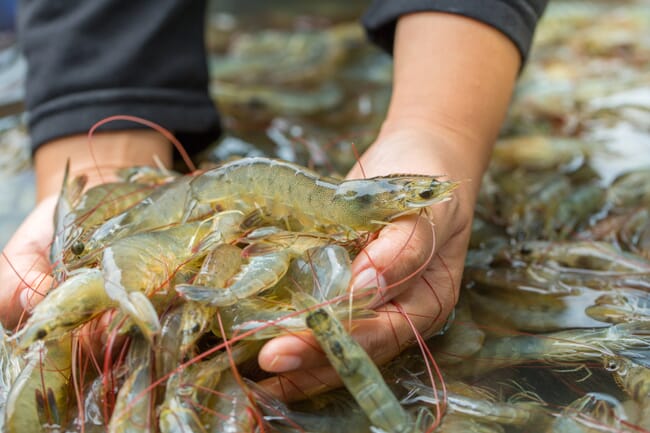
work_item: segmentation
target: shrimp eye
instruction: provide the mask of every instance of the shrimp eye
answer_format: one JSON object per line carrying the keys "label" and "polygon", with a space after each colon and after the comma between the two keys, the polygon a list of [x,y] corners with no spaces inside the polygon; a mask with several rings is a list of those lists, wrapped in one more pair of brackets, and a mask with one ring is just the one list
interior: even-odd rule
{"label": "shrimp eye", "polygon": [[85,246],[83,242],[77,240],[72,244],[71,249],[72,253],[78,256],[82,254],[85,248]]}
{"label": "shrimp eye", "polygon": [[433,191],[429,189],[430,190],[425,190],[419,193],[420,198],[427,200],[428,199],[432,198],[433,194]]}
{"label": "shrimp eye", "polygon": [[618,370],[618,365],[614,360],[610,360],[606,362],[605,369],[608,371],[613,372]]}

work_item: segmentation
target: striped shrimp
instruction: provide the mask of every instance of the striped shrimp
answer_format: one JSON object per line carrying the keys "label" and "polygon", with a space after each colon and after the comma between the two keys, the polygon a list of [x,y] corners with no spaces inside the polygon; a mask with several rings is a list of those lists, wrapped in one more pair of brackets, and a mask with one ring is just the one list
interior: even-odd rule
{"label": "striped shrimp", "polygon": [[186,215],[191,215],[198,204],[209,203],[229,208],[238,208],[246,213],[261,209],[262,216],[274,220],[284,220],[292,229],[305,231],[313,229],[345,228],[349,230],[378,230],[382,223],[447,199],[459,183],[454,181],[443,181],[434,176],[416,175],[399,175],[342,181],[320,176],[316,173],[295,164],[278,160],[258,157],[246,158],[229,163],[196,176],[190,183],[190,199],[187,204]]}

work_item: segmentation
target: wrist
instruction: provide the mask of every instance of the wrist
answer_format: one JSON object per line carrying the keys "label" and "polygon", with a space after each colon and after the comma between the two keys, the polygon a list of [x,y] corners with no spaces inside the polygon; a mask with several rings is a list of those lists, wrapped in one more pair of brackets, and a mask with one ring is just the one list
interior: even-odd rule
{"label": "wrist", "polygon": [[493,141],[489,139],[482,140],[425,119],[414,117],[388,118],[382,126],[378,137],[371,149],[373,153],[380,155],[385,154],[388,158],[382,163],[389,167],[394,166],[395,162],[391,163],[389,158],[405,162],[396,164],[403,166],[402,170],[410,172],[416,171],[421,174],[446,176],[450,179],[461,181],[463,188],[473,200],[477,196],[481,180],[489,162],[493,145]]}
{"label": "wrist", "polygon": [[51,141],[38,148],[34,156],[34,162],[36,177],[37,200],[41,201],[46,197],[59,193],[61,186],[67,161],[70,160],[70,177],[86,174],[89,186],[116,180],[116,169],[137,165],[155,165],[159,163],[170,167],[172,160],[172,148],[167,140],[155,131],[133,130],[96,133],[89,142],[87,135],[77,135],[65,137]]}

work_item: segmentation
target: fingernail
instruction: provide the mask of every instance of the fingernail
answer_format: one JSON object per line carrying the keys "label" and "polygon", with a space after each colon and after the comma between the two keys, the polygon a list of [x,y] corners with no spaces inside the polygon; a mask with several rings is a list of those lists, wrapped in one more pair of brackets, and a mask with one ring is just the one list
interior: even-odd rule
{"label": "fingernail", "polygon": [[351,282],[351,286],[352,290],[358,289],[371,288],[375,288],[381,289],[385,288],[386,284],[385,280],[383,275],[379,274],[375,268],[370,267],[365,269],[355,276]]}
{"label": "fingernail", "polygon": [[29,295],[30,289],[24,289],[20,292],[19,299],[20,303],[22,307],[24,310],[28,310],[30,306]]}
{"label": "fingernail", "polygon": [[[384,293],[386,286],[386,282],[382,274],[378,273],[376,269],[371,267],[364,270],[354,277],[350,287],[357,301],[361,302],[367,308],[374,308],[384,303]],[[363,289],[373,289],[364,294]]]}
{"label": "fingernail", "polygon": [[291,355],[278,355],[274,357],[269,366],[269,371],[279,373],[291,371],[298,369],[302,365],[302,360],[300,357]]}

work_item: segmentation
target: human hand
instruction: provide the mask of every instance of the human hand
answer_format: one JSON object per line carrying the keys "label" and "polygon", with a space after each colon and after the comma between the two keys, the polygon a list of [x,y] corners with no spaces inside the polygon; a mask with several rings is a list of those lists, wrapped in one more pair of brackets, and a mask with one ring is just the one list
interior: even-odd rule
{"label": "human hand", "polygon": [[38,204],[9,241],[0,259],[0,320],[7,329],[15,328],[26,313],[30,311],[53,285],[52,268],[49,258],[50,245],[54,234],[53,216],[66,165],[70,161],[70,176],[84,175],[88,178],[87,187],[116,180],[116,168],[137,165],[154,165],[158,160],[167,165],[171,165],[171,147],[168,141],[155,131],[137,131],[100,132],[94,136],[90,145],[87,135],[69,136],[47,143],[35,153],[35,166]]}
{"label": "human hand", "polygon": [[[415,341],[416,333],[426,338],[440,330],[456,302],[470,232],[473,209],[479,179],[473,179],[471,164],[464,164],[458,144],[436,134],[427,128],[410,124],[409,128],[385,128],[381,136],[361,158],[360,162],[350,171],[349,178],[371,177],[393,173],[447,175],[449,179],[462,181],[452,200],[433,205],[426,214],[412,215],[399,218],[382,229],[377,237],[355,259],[352,266],[354,275],[351,290],[378,287],[373,303],[378,314],[376,318],[354,321],[350,333],[364,348],[376,363],[381,364],[390,360]],[[260,383],[272,393],[286,400],[298,399],[341,385],[340,381],[310,332],[289,335],[276,338],[267,343],[260,353],[258,360],[263,369],[280,374]]]}
{"label": "human hand", "polygon": [[51,196],[42,200],[37,207],[33,210],[14,234],[6,246],[0,259],[0,314],[0,320],[7,330],[15,328],[21,320],[25,310],[31,309],[44,295],[52,287],[53,279],[51,274],[52,268],[49,258],[49,252],[54,230],[52,221],[57,197]]}

